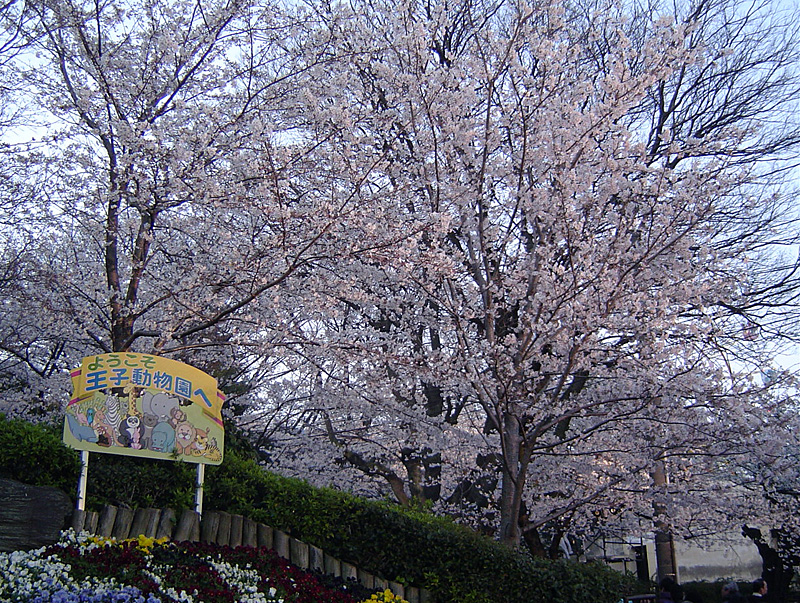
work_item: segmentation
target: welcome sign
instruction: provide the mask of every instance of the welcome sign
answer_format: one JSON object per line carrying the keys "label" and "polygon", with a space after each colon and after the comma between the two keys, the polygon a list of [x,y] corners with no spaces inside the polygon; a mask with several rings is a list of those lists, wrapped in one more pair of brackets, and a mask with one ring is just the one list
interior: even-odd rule
{"label": "welcome sign", "polygon": [[224,432],[221,414],[224,397],[213,377],[196,368],[181,362],[153,355],[119,352],[85,357],[80,367],[71,372],[73,395],[66,408],[63,441],[73,448],[85,451],[208,464],[220,464],[223,458]]}

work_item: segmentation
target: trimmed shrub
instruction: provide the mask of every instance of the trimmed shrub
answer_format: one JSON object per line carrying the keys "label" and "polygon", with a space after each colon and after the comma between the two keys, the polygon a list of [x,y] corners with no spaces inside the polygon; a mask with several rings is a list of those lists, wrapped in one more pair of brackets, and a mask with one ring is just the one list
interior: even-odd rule
{"label": "trimmed shrub", "polygon": [[92,454],[89,466],[87,488],[87,508],[98,510],[105,504],[118,506],[171,508],[179,512],[193,507],[195,471],[195,465],[183,462],[140,458],[108,454]]}
{"label": "trimmed shrub", "polygon": [[[335,490],[314,488],[302,480],[286,478],[264,471],[247,448],[234,438],[222,465],[206,467],[205,507],[241,514],[280,529],[339,558],[388,579],[429,589],[439,603],[577,603],[589,599],[596,603],[613,603],[626,594],[640,590],[634,577],[622,575],[604,565],[533,559],[449,520],[417,510],[406,510],[389,502],[369,501]],[[181,509],[192,505],[194,464],[97,454],[92,456],[87,491],[88,507],[109,503],[134,507],[164,506]],[[0,444],[5,452],[0,468],[0,474],[30,484],[55,486],[73,495],[79,472],[78,453],[61,443],[61,426],[40,426],[0,416]]]}
{"label": "trimmed shrub", "polygon": [[368,501],[335,490],[314,488],[300,480],[281,477],[264,471],[251,460],[226,452],[226,461],[218,467],[209,467],[207,473],[206,503],[209,507],[240,513],[284,531],[335,556],[388,579],[429,588],[439,603],[524,603],[575,603],[589,598],[597,603],[618,601],[622,595],[637,591],[641,588],[632,576],[625,576],[600,563],[582,564],[573,562],[533,559],[449,520],[418,511],[408,511],[388,502]]}
{"label": "trimmed shrub", "polygon": [[[99,509],[103,504],[124,505],[132,507],[171,507],[179,511],[192,506],[193,500],[194,466],[185,463],[142,459],[106,454],[92,454],[89,466],[89,478],[87,484],[87,509]],[[77,494],[77,485],[80,472],[79,452],[65,445],[62,440],[62,424],[33,424],[20,419],[8,419],[0,413],[0,448],[3,452],[0,468],[0,475],[31,485],[56,487],[69,495],[75,501]]]}
{"label": "trimmed shrub", "polygon": [[75,499],[77,482],[80,472],[79,454],[74,450],[64,445],[61,439],[60,425],[36,425],[20,419],[9,419],[0,413],[0,448],[3,452],[0,462],[0,476],[37,486],[53,486],[63,491]]}

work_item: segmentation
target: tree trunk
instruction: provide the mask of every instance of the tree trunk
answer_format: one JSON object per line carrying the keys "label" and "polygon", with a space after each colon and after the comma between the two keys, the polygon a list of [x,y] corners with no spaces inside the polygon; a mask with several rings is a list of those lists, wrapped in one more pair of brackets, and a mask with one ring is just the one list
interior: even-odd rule
{"label": "tree trunk", "polygon": [[789,600],[790,584],[794,576],[794,566],[798,560],[784,557],[779,550],[774,548],[764,539],[760,529],[744,526],[742,533],[753,541],[762,559],[762,578],[767,582],[768,588],[766,599],[768,603],[784,603]]}
{"label": "tree trunk", "polygon": [[[678,581],[678,576],[673,541],[671,531],[667,522],[658,518],[666,516],[666,506],[662,503],[656,502],[653,507],[657,518],[655,524],[655,547],[657,571],[657,578],[659,583],[666,577],[670,577]],[[653,475],[654,487],[659,492],[666,492],[667,483],[666,472],[663,461],[657,461]]]}
{"label": "tree trunk", "polygon": [[503,454],[500,508],[501,517],[500,522],[500,541],[513,548],[519,547],[521,540],[521,529],[519,525],[519,521],[526,475],[527,464],[522,457],[522,441],[519,422],[513,415],[506,413],[503,418],[503,431],[501,435],[503,442]]}

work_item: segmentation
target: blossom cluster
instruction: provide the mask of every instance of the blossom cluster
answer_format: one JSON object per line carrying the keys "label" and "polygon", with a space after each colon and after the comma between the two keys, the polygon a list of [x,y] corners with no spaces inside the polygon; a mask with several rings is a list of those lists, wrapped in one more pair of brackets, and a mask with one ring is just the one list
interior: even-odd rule
{"label": "blossom cluster", "polygon": [[317,576],[301,570],[266,548],[239,547],[235,548],[202,543],[170,543],[165,539],[139,538],[119,541],[71,531],[63,532],[58,544],[33,550],[0,554],[0,602],[5,603],[336,603],[357,603],[363,600],[405,602],[391,593],[379,593],[368,599],[360,585],[345,583],[327,585]]}

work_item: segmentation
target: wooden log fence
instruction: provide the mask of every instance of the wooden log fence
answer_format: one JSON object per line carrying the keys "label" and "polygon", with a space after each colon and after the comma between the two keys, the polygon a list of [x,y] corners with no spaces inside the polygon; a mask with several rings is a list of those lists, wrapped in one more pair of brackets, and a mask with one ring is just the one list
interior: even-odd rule
{"label": "wooden log fence", "polygon": [[241,545],[274,549],[278,555],[304,570],[314,570],[348,580],[355,580],[368,589],[389,589],[396,595],[411,603],[433,603],[431,593],[425,589],[405,585],[376,576],[353,565],[335,558],[318,548],[293,538],[284,532],[242,516],[219,511],[206,511],[201,515],[191,510],[185,510],[178,518],[173,509],[130,509],[106,505],[100,512],[75,510],[73,517],[72,526],[77,532],[84,531],[103,537],[113,537],[120,540],[142,536],[153,538],[167,537],[174,541],[200,541],[235,547]]}

